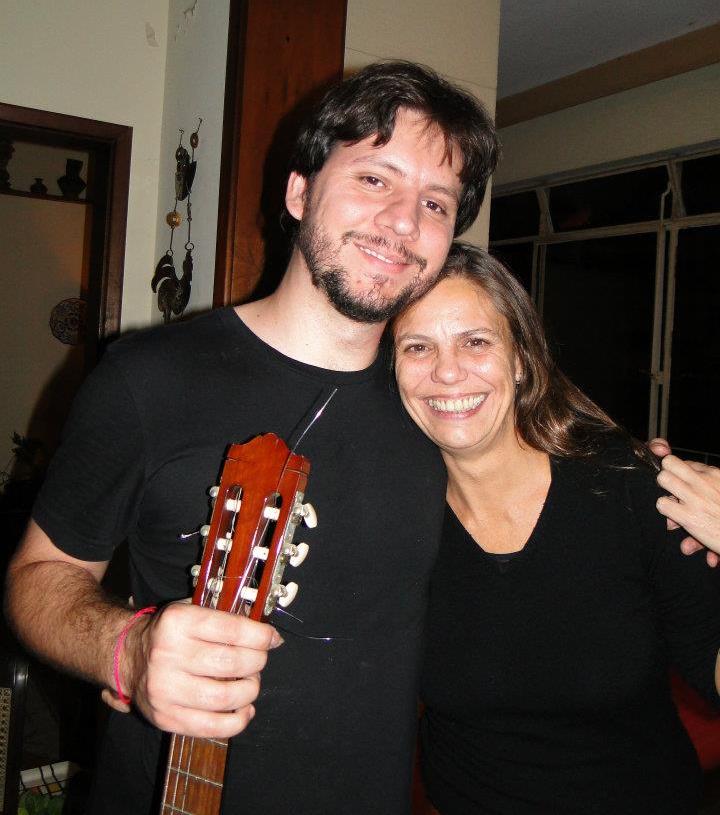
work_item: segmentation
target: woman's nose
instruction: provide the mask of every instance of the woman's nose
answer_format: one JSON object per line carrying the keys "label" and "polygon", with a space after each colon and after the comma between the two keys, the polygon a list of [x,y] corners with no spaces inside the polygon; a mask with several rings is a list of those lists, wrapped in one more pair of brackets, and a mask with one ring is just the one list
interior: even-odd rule
{"label": "woman's nose", "polygon": [[436,358],[432,376],[434,381],[444,384],[452,384],[462,381],[466,378],[467,373],[457,353],[453,350],[440,350]]}

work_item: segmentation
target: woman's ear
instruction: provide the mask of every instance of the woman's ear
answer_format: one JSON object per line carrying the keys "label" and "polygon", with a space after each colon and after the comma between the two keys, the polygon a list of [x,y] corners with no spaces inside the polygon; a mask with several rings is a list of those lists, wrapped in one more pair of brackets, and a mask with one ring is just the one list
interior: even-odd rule
{"label": "woman's ear", "polygon": [[289,174],[285,199],[286,207],[291,216],[300,222],[304,214],[305,202],[305,198],[308,188],[308,183],[305,177],[294,171]]}
{"label": "woman's ear", "polygon": [[519,358],[516,354],[514,361],[515,381],[516,386],[519,385],[523,378],[523,371],[521,363]]}

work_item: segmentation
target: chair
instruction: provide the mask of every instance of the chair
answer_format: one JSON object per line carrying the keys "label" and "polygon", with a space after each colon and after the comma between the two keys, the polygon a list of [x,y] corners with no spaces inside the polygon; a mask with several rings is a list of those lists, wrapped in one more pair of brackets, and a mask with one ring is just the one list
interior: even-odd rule
{"label": "chair", "polygon": [[16,815],[18,808],[19,784],[23,737],[23,727],[29,664],[27,658],[0,640],[0,717],[0,815]]}

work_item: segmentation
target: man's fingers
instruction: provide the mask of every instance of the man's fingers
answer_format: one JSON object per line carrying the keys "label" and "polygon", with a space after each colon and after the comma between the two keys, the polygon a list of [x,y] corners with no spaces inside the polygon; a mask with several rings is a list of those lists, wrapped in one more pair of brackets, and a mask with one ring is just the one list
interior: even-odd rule
{"label": "man's fingers", "polygon": [[235,711],[243,708],[256,701],[260,688],[260,677],[258,673],[235,680],[222,680],[207,678],[199,680],[195,679],[191,682],[178,682],[179,688],[173,693],[172,698],[176,703],[177,707],[181,708],[222,713]]}
{"label": "man's fingers", "polygon": [[662,472],[668,472],[690,485],[701,494],[708,495],[716,494],[720,489],[720,472],[718,468],[695,461],[685,461],[675,456],[671,455],[662,460]]}
{"label": "man's fingers", "polygon": [[193,736],[225,738],[237,734],[246,726],[254,714],[254,703],[260,691],[260,675],[256,673],[238,679],[226,680],[195,676],[185,673],[172,673],[172,682],[168,682],[165,675],[148,676],[147,683],[137,695],[134,701],[146,717],[161,730]]}
{"label": "man's fingers", "polygon": [[654,454],[661,458],[671,453],[671,449],[667,441],[661,438],[654,438],[648,442],[648,445]]}
{"label": "man's fingers", "polygon": [[656,504],[658,511],[676,525],[674,528],[684,525],[684,521],[686,517],[686,511],[684,506],[673,496],[662,496],[657,499]]}
{"label": "man's fingers", "polygon": [[673,531],[679,528],[681,526],[670,518],[666,518],[666,526],[668,530],[669,531]]}
{"label": "man's fingers", "polygon": [[176,734],[204,738],[213,738],[220,739],[231,738],[244,730],[252,720],[256,713],[254,705],[248,705],[240,709],[228,712],[210,712],[179,708],[171,712],[162,723],[155,722],[162,729]]}
{"label": "man's fingers", "polygon": [[207,677],[213,677],[217,679],[231,679],[258,674],[264,668],[267,661],[267,651],[243,647],[212,643],[200,642],[190,657],[184,664],[185,671],[191,675]]}
{"label": "man's fingers", "polygon": [[698,541],[691,537],[687,537],[681,542],[680,547],[682,552],[686,555],[690,555],[694,554],[704,548]]}
{"label": "man's fingers", "polygon": [[220,643],[265,651],[279,646],[283,641],[279,634],[271,625],[253,620],[243,616],[182,603],[173,603],[166,607],[154,622],[163,637],[181,636],[212,643]]}
{"label": "man's fingers", "polygon": [[656,480],[659,485],[677,499],[681,501],[686,500],[689,494],[689,486],[686,480],[681,476],[663,467],[657,475]]}

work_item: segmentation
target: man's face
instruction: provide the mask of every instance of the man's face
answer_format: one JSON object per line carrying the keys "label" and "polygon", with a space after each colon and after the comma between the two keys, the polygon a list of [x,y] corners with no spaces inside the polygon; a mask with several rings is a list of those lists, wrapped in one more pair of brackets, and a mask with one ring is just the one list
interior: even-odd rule
{"label": "man's face", "polygon": [[446,257],[452,238],[462,185],[459,178],[459,158],[448,164],[443,135],[414,112],[399,110],[392,138],[383,146],[373,146],[374,136],[354,145],[337,145],[311,182],[293,173],[288,184],[287,208],[293,216],[301,220],[295,244],[307,266],[314,284],[324,291],[337,310],[349,318],[364,322],[383,322],[396,314],[409,302],[422,295],[436,277]]}

